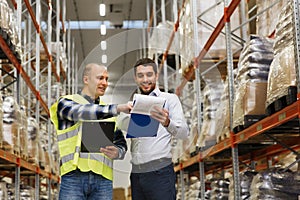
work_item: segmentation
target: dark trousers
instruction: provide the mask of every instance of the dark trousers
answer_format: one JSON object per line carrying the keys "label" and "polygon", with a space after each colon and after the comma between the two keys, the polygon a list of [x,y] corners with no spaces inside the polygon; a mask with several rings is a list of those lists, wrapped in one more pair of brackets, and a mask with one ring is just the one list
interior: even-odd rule
{"label": "dark trousers", "polygon": [[169,165],[160,169],[143,173],[131,173],[130,178],[131,182],[132,200],[176,200],[176,192],[175,185],[176,177],[173,166],[174,165],[170,164]]}

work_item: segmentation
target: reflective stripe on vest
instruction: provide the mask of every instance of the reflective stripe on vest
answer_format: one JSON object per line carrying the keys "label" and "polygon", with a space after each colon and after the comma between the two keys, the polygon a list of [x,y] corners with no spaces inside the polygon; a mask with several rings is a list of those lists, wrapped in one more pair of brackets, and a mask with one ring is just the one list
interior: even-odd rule
{"label": "reflective stripe on vest", "polygon": [[72,137],[77,136],[78,132],[78,129],[74,129],[76,130],[73,130],[69,132],[64,133],[59,135],[57,135],[58,142],[64,140],[65,140]]}
{"label": "reflective stripe on vest", "polygon": [[[63,130],[57,130],[57,135],[59,149],[61,157],[60,158],[60,171],[61,175],[65,174],[76,169],[77,167],[83,171],[89,171],[91,170],[96,173],[101,175],[110,180],[112,180],[113,176],[112,172],[113,162],[110,158],[106,157],[103,153],[84,153],[80,152],[81,144],[81,138],[82,122],[78,122],[72,126]],[[50,108],[51,120],[57,129],[58,129],[57,109],[58,101]],[[89,102],[83,97],[77,94],[75,95],[69,95],[62,97],[68,99],[69,99],[81,104],[89,104]],[[115,121],[115,117],[103,120],[90,120],[93,121]],[[104,106],[103,102],[100,103]]]}

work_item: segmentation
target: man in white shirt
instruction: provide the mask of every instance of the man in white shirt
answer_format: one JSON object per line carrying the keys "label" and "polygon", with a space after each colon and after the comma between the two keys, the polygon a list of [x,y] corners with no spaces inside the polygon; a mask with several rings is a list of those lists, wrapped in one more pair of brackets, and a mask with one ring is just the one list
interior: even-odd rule
{"label": "man in white shirt", "polygon": [[135,63],[134,70],[134,77],[141,94],[155,96],[165,98],[166,102],[164,108],[154,107],[151,113],[151,117],[159,121],[160,123],[156,137],[150,137],[134,138],[131,140],[132,166],[132,171],[130,176],[132,193],[132,200],[176,200],[176,191],[175,187],[176,177],[172,163],[171,144],[171,138],[174,137],[184,139],[188,137],[189,132],[188,128],[179,99],[176,95],[160,91],[156,84],[158,79],[157,66],[155,62],[148,58],[142,58]]}

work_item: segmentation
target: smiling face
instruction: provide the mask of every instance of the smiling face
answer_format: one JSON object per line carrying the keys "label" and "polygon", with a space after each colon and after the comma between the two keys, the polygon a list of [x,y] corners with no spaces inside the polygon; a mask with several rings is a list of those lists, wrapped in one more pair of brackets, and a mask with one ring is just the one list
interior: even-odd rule
{"label": "smiling face", "polygon": [[136,67],[135,77],[135,81],[137,84],[142,94],[146,94],[146,95],[150,94],[155,88],[156,86],[157,77],[158,78],[156,73],[154,70],[152,65],[140,65]]}
{"label": "smiling face", "polygon": [[99,96],[103,96],[108,85],[108,73],[106,67],[104,66],[99,65],[95,64],[90,64],[86,66],[86,69],[83,78],[84,87],[82,91],[85,94],[89,96],[94,99],[98,98]]}

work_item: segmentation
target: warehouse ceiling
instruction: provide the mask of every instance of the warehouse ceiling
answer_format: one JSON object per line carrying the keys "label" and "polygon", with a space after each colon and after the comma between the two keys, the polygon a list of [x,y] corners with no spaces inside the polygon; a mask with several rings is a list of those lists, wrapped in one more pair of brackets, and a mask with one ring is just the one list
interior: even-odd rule
{"label": "warehouse ceiling", "polygon": [[[140,45],[139,39],[141,32],[132,28],[140,29],[147,26],[147,13],[146,0],[68,0],[66,3],[66,20],[71,22],[71,33],[72,41],[75,45],[75,50],[78,55],[78,59],[79,67],[91,62],[101,63],[103,54],[107,55],[107,63],[110,76],[110,86],[115,85],[134,63],[140,54],[140,49],[129,47],[133,44]],[[103,18],[99,13],[99,4],[103,2],[106,6],[106,14]],[[101,24],[106,24],[106,35],[100,35],[100,28]],[[106,50],[101,50],[100,41],[106,41],[107,45]],[[133,79],[131,75],[129,79]]]}

